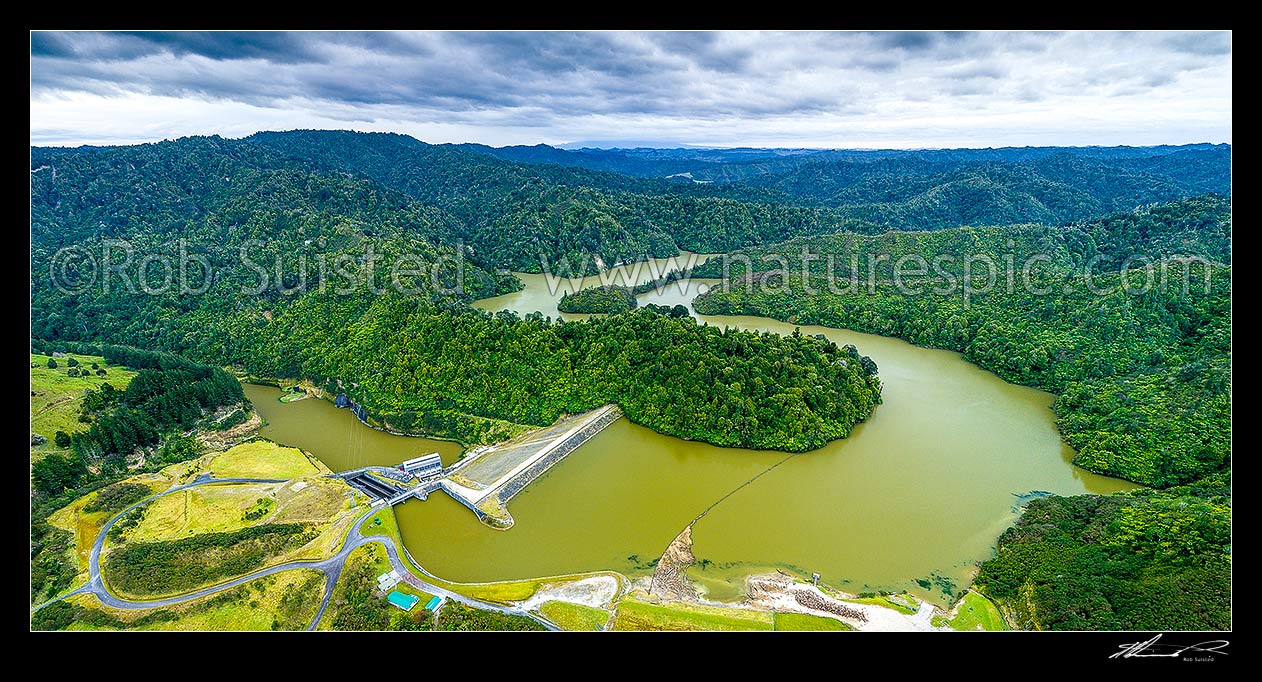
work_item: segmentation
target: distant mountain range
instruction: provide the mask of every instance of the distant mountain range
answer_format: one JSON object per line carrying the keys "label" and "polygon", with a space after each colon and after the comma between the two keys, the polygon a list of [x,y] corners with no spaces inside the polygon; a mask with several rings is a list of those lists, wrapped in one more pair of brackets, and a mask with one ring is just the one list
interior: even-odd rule
{"label": "distant mountain range", "polygon": [[[350,177],[372,190],[412,202],[406,210],[423,216],[424,236],[439,245],[464,243],[483,268],[540,271],[540,257],[566,260],[590,273],[598,259],[607,263],[674,254],[678,249],[718,252],[844,230],[868,233],[1024,223],[1058,224],[1207,193],[1231,194],[1231,146],[1206,144],[1150,147],[1043,147],[931,150],[661,149],[567,150],[545,145],[496,147],[473,144],[430,144],[399,134],[303,130],[259,133],[242,139],[194,138],[127,147],[32,148],[32,172],[45,164],[57,170],[57,182],[33,174],[33,239],[94,234],[147,204],[178,215],[238,187],[215,181],[213,167],[233,163],[270,178],[282,169],[295,178],[344,185]],[[212,175],[187,175],[185,167],[199,167]]]}
{"label": "distant mountain range", "polygon": [[1024,147],[894,150],[773,148],[717,148],[652,145],[648,143],[584,142],[555,147],[546,145],[493,147],[475,144],[456,145],[466,149],[508,160],[530,163],[548,163],[612,171],[643,177],[666,177],[689,172],[694,180],[716,182],[734,182],[760,175],[772,175],[785,172],[802,165],[823,162],[865,162],[889,159],[913,159],[944,163],[994,162],[1005,163],[1024,163],[1058,155],[1107,160],[1116,160],[1159,156],[1191,151],[1221,151],[1229,154],[1230,145],[1209,143],[1139,147],[1120,146],[1110,147]]}

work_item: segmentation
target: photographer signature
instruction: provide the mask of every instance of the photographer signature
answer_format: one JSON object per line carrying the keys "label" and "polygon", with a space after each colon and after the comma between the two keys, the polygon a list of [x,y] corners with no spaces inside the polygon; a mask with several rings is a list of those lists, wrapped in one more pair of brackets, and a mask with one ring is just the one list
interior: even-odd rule
{"label": "photographer signature", "polygon": [[1109,659],[1124,658],[1181,658],[1186,653],[1227,654],[1223,649],[1230,643],[1226,640],[1211,640],[1189,645],[1175,645],[1158,643],[1163,635],[1159,634],[1146,641],[1124,644],[1120,645],[1119,650],[1111,655]]}

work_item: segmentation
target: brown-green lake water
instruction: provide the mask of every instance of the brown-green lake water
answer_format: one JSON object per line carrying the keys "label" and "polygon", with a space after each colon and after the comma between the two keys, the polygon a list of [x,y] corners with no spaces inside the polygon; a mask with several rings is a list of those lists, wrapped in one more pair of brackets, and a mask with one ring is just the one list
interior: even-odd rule
{"label": "brown-green lake water", "polygon": [[[693,550],[700,563],[689,572],[716,600],[740,596],[745,574],[776,568],[821,575],[821,582],[849,591],[907,590],[941,603],[943,585],[966,586],[977,562],[991,555],[997,536],[1014,521],[1021,496],[1038,490],[1058,494],[1106,493],[1132,488],[1133,484],[1089,473],[1071,465],[1072,452],[1057,434],[1049,393],[1010,384],[962,359],[958,353],[916,347],[897,339],[807,325],[800,331],[855,346],[878,363],[884,402],[850,437],[792,459],[723,501],[694,526]],[[636,576],[652,572],[649,564],[687,523],[715,501],[785,457],[784,453],[721,448],[662,435],[623,420],[609,427],[515,497],[508,506],[517,523],[507,532],[485,527],[465,508],[441,493],[395,509],[409,551],[428,570],[443,578],[467,582],[502,580],[610,569]],[[336,470],[371,464],[394,464],[419,452],[441,451],[446,462],[459,455],[455,443],[388,435],[363,426],[348,412],[318,399],[279,404],[276,389],[247,388],[268,425],[262,435],[309,450]],[[476,303],[480,308],[559,316],[554,304],[561,294],[543,275],[520,274],[525,290]],[[708,282],[693,280],[639,296],[641,303],[688,304]],[[789,334],[795,326],[763,317],[696,316],[700,322]],[[653,278],[643,271],[636,281]]]}

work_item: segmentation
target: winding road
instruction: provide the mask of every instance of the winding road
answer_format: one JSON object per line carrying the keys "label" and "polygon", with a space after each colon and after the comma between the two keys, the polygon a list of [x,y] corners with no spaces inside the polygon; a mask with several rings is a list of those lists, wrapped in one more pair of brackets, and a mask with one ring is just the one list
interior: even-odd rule
{"label": "winding road", "polygon": [[[87,583],[65,594],[34,607],[32,612],[76,594],[91,593],[103,604],[112,608],[132,610],[168,607],[221,592],[262,577],[290,570],[303,569],[319,570],[325,574],[326,584],[319,609],[306,629],[315,630],[325,612],[348,557],[355,549],[374,542],[383,545],[393,568],[401,574],[411,573],[433,578],[408,555],[404,562],[394,538],[383,536],[364,536],[360,530],[360,524],[356,522],[343,540],[341,548],[334,556],[317,560],[297,560],[274,565],[219,584],[181,595],[151,600],[136,601],[118,597],[108,589],[100,569],[100,558],[107,535],[114,525],[129,512],[158,498],[199,486],[211,484],[282,483],[287,479],[245,478],[216,478],[208,474],[203,474],[190,482],[150,496],[126,508],[113,517],[103,526],[94,543],[89,558],[89,579]],[[468,597],[418,578],[421,588],[428,592],[475,608],[528,617],[550,630],[558,629],[553,623],[523,609],[490,603]]]}

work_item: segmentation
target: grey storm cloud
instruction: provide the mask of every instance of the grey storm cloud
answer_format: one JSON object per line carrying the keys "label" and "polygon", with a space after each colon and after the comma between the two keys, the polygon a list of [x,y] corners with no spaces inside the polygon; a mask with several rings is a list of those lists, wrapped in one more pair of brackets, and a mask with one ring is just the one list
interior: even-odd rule
{"label": "grey storm cloud", "polygon": [[1190,32],[1171,35],[1165,40],[1166,44],[1178,51],[1202,55],[1222,55],[1229,54],[1231,50],[1231,44],[1230,35],[1224,32]]}
{"label": "grey storm cloud", "polygon": [[130,59],[148,55],[167,53],[177,56],[194,55],[216,60],[245,59],[262,59],[279,63],[319,63],[326,60],[328,52],[320,48],[326,45],[346,45],[405,52],[418,46],[394,38],[392,34],[371,32],[329,32],[317,34],[317,39],[312,39],[313,34],[273,31],[224,32],[208,31],[125,31],[121,32],[66,33],[36,32],[32,34],[32,56],[65,57],[99,60]]}
{"label": "grey storm cloud", "polygon": [[938,42],[938,36],[932,33],[926,32],[896,31],[892,32],[881,32],[872,34],[881,46],[889,49],[918,50],[926,50],[931,48]]}
{"label": "grey storm cloud", "polygon": [[674,110],[692,114],[746,112],[753,114],[816,109],[824,103],[818,94],[749,95],[736,89],[683,98],[689,92],[700,94],[703,74],[719,72],[739,78],[746,74],[753,49],[719,45],[711,34],[654,34],[637,41],[613,33],[450,33],[409,40],[387,33],[160,33],[134,34],[34,34],[32,41],[32,86],[35,91],[71,87],[99,93],[135,89],[149,94],[183,96],[198,94],[264,105],[294,97],[358,104],[383,104],[458,109],[526,106],[534,102],[560,113],[597,113]]}
{"label": "grey storm cloud", "polygon": [[919,106],[953,116],[953,97],[987,98],[987,109],[1015,111],[1087,92],[1144,94],[1146,90],[1181,87],[1180,74],[1191,71],[1230,74],[1230,32],[1193,33],[743,32],[35,32],[31,33],[31,98],[83,94],[100,98],[155,97],[200,102],[224,102],[284,111],[299,109],[339,120],[394,120],[565,129],[596,118],[604,125],[646,125],[644,121],[686,121],[700,127],[707,120],[733,121],[746,128],[795,127],[815,118],[843,128],[847,120],[923,116],[910,111]]}

